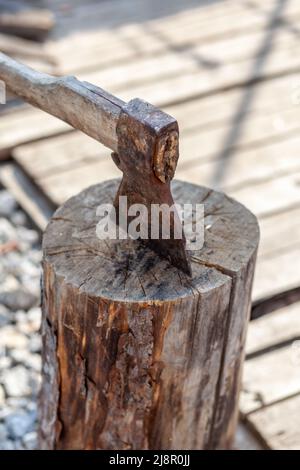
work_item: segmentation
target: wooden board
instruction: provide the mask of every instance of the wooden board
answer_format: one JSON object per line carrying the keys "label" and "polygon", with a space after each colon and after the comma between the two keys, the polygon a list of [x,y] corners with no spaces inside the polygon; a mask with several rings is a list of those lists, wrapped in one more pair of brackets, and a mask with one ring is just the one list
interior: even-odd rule
{"label": "wooden board", "polygon": [[[174,107],[166,108],[166,111],[178,119],[182,137],[188,140],[183,140],[184,146],[181,145],[181,159],[186,158],[196,157],[195,146],[201,150],[198,155],[205,157],[221,152],[223,142],[230,133],[231,127],[237,119],[239,123],[239,132],[238,137],[247,141],[247,135],[252,134],[252,140],[259,140],[269,138],[277,133],[281,136],[298,127],[300,108],[295,105],[297,101],[297,76],[286,77],[252,87],[251,98],[246,106],[242,106],[245,94],[244,90],[236,90],[191,102],[183,103]],[[67,131],[69,126],[38,110],[31,108],[11,116],[10,119],[0,122],[0,153],[21,144],[42,138],[46,135],[55,135]],[[249,131],[245,137],[239,134],[244,130],[244,126],[249,127]],[[260,138],[255,136],[254,129],[261,133]],[[278,95],[279,99],[274,102],[273,95]],[[19,120],[23,122],[22,127]],[[19,134],[21,128],[23,133]],[[256,125],[257,118],[259,121]]]}
{"label": "wooden board", "polygon": [[267,407],[278,401],[284,400],[300,392],[300,378],[299,374],[300,354],[299,355],[300,347],[296,348],[300,338],[300,301],[290,305],[251,322],[248,329],[248,336],[246,346],[246,353],[251,357],[245,361],[243,376],[243,390],[241,396],[240,409],[243,415],[247,415],[253,411]]}
{"label": "wooden board", "polygon": [[26,2],[17,0],[13,2],[5,0],[0,0],[0,31],[6,33],[31,39],[40,40],[44,39],[45,37],[54,26],[54,18],[52,12],[49,10],[38,8],[31,6]]}
{"label": "wooden board", "polygon": [[[245,126],[244,133],[236,142],[232,142],[223,148],[222,144],[230,134],[231,127],[229,125],[194,133],[191,137],[182,132],[180,144],[180,158],[177,173],[178,177],[195,182],[199,182],[199,173],[201,177],[201,183],[208,185],[219,185],[221,189],[268,178],[271,175],[281,174],[298,168],[298,161],[299,137],[292,138],[294,131],[293,127],[296,126],[295,133],[297,135],[298,124],[297,119],[300,114],[296,108],[280,115],[272,114],[265,117],[256,114],[249,116]],[[68,168],[74,164],[79,165],[81,160],[84,166],[87,161],[87,157],[106,154],[109,152],[96,142],[82,134],[74,132],[68,135],[16,148],[13,153],[14,157],[37,179],[41,176],[41,172],[52,171],[52,164],[58,170]],[[282,126],[280,131],[276,130],[276,119],[281,119]],[[226,150],[231,154],[230,158],[226,158]],[[282,152],[286,153],[286,158],[282,159]],[[254,150],[246,150],[254,146]],[[54,157],[56,152],[59,158]]]}
{"label": "wooden board", "polygon": [[300,405],[300,395],[288,399],[251,414],[248,419],[252,427],[262,438],[268,448],[276,450],[300,450],[300,436],[299,432],[300,426],[300,417],[299,413]]}
{"label": "wooden board", "polygon": [[246,347],[246,352],[247,356],[262,356],[265,350],[269,350],[281,344],[291,343],[300,337],[300,302],[297,302],[279,309],[251,322],[248,329]]}
{"label": "wooden board", "polygon": [[296,366],[292,361],[292,349],[290,345],[246,361],[244,366],[243,385],[243,389],[240,402],[240,409],[243,415],[247,415],[249,413],[287,398],[296,394],[300,393],[300,387],[299,364]]}
{"label": "wooden board", "polygon": [[42,195],[40,193],[32,183],[20,169],[15,164],[2,164],[0,167],[0,178],[1,184],[11,192],[20,205],[29,216],[38,228],[42,231],[44,231],[55,209],[53,205]]}
{"label": "wooden board", "polygon": [[[271,21],[283,16],[290,23],[296,22],[295,18],[299,12],[299,6],[296,1],[290,2],[282,8],[278,7],[274,1],[268,3],[264,2],[264,9],[258,2],[254,2],[251,7],[245,2],[230,2],[226,1],[201,5],[190,2],[184,2],[185,8],[173,2],[164,2],[167,15],[161,15],[162,11],[155,2],[151,9],[147,8],[146,2],[122,2],[118,9],[116,2],[112,6],[113,12],[110,18],[106,6],[100,5],[96,8],[73,9],[66,20],[62,21],[62,27],[72,32],[72,38],[58,36],[52,47],[54,51],[58,41],[61,48],[62,57],[67,59],[61,60],[60,71],[65,72],[107,66],[117,61],[127,62],[137,60],[142,56],[157,55],[169,50],[181,52],[183,47],[188,48],[196,43],[207,44],[233,37],[240,38],[248,34],[266,31],[270,28]],[[89,17],[89,21],[93,24],[97,22],[97,28],[78,32],[78,21],[82,25],[83,19]],[[85,58],[84,62],[78,60],[74,48],[80,47]],[[204,55],[201,65],[213,66],[214,61],[210,61],[209,56]],[[111,23],[117,23],[114,28]]]}
{"label": "wooden board", "polygon": [[14,113],[10,113],[0,120],[0,156],[7,156],[14,147],[23,143],[37,140],[48,137],[50,135],[71,131],[72,129],[69,125],[38,110],[33,109],[29,107],[26,107]]}
{"label": "wooden board", "polygon": [[[300,249],[299,244],[285,251],[284,249],[276,254],[267,258],[259,258],[255,275],[253,294],[253,300],[257,302],[258,300],[262,301],[283,292],[299,287],[300,283],[299,269],[297,261],[300,255]],[[274,237],[277,236],[276,231],[274,231]]]}

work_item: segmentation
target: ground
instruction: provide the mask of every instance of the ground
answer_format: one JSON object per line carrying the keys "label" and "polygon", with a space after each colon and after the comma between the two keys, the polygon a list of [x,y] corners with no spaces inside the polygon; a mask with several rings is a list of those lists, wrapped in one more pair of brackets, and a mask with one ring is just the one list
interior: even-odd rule
{"label": "ground", "polygon": [[0,251],[1,255],[0,274],[0,439],[0,449],[31,449],[36,447],[37,396],[40,384],[41,353],[41,340],[39,332],[41,315],[39,286],[41,269],[40,234],[30,224],[24,212],[20,210],[16,202],[9,192],[2,189],[0,193]]}

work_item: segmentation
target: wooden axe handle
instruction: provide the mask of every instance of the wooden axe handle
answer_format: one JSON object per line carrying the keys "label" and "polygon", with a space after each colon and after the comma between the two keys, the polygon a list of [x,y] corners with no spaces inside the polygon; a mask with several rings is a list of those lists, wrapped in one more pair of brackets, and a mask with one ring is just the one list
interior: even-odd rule
{"label": "wooden axe handle", "polygon": [[34,70],[14,60],[0,52],[0,79],[4,81],[9,89],[15,94],[34,106],[55,116],[100,142],[117,153],[118,147],[118,141],[116,133],[116,128],[121,109],[125,103],[102,89],[86,82],[81,82],[72,76],[57,78]]}

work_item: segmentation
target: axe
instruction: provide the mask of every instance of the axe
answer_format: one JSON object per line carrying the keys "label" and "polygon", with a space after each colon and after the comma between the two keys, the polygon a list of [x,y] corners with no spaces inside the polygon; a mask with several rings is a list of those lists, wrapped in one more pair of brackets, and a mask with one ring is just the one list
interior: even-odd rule
{"label": "axe", "polygon": [[[119,196],[127,196],[128,207],[134,204],[145,204],[150,217],[152,204],[166,204],[169,208],[174,205],[170,184],[175,172],[179,155],[179,136],[178,123],[174,118],[150,104],[140,99],[134,99],[126,103],[96,86],[87,82],[82,82],[71,76],[57,78],[34,70],[0,53],[0,77],[11,91],[28,103],[64,121],[105,145],[113,151],[112,155],[113,161],[124,174],[114,202],[119,221]],[[168,259],[172,264],[191,276],[191,268],[186,249],[186,242],[182,226],[177,213],[174,209],[170,214],[170,239],[165,239],[162,235],[162,230],[159,226],[159,236],[155,239],[151,238],[152,231],[151,218],[149,218],[148,230],[149,236],[147,242],[152,249],[161,256]],[[175,228],[180,223],[180,236]]]}

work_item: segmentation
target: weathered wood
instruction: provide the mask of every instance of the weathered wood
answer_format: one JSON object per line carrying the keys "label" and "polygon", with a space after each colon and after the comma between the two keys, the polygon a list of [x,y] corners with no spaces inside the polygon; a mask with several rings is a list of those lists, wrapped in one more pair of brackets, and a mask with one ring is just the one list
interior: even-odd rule
{"label": "weathered wood", "polygon": [[262,436],[266,446],[270,449],[277,450],[299,450],[300,446],[299,444],[300,438],[299,432],[300,426],[299,410],[300,406],[300,394],[282,401],[264,409],[259,410],[250,415],[249,420],[253,429]]}
{"label": "weathered wood", "polygon": [[244,367],[243,387],[241,396],[240,409],[243,415],[247,415],[255,411],[283,400],[300,393],[300,388],[299,365],[293,364],[293,351],[291,345],[289,345],[279,348],[246,361]]}
{"label": "weathered wood", "polygon": [[300,337],[300,302],[296,302],[292,304],[281,308],[273,312],[263,316],[251,322],[248,330],[246,346],[246,352],[247,356],[262,355],[264,352],[272,349],[278,347],[278,345],[291,344]]}
{"label": "weathered wood", "polygon": [[[92,68],[110,66],[120,62],[135,61],[150,55],[160,55],[171,49],[180,54],[196,43],[203,45],[219,42],[218,47],[221,52],[223,41],[233,37],[238,39],[252,32],[262,31],[264,35],[269,28],[270,15],[275,19],[280,18],[284,21],[288,21],[290,25],[295,25],[299,14],[299,5],[295,0],[284,5],[284,11],[277,9],[273,1],[267,6],[264,2],[263,11],[259,4],[250,8],[241,2],[230,5],[228,1],[223,5],[219,2],[217,10],[212,4],[206,5],[196,5],[186,1],[184,10],[176,14],[172,14],[174,3],[164,2],[164,7],[168,6],[168,16],[159,16],[159,5],[152,5],[151,10],[157,18],[150,19],[145,13],[141,24],[141,16],[134,20],[132,13],[145,2],[139,1],[132,11],[133,2],[125,3],[112,3],[110,17],[101,4],[92,8],[73,12],[67,20],[67,26],[62,18],[61,30],[66,26],[73,34],[68,37],[58,37],[58,41],[53,45],[53,49],[62,48],[62,54],[59,69],[60,73],[70,73],[70,71]],[[106,28],[85,31],[78,36],[78,23],[82,24],[84,14],[85,22],[97,22],[104,27],[106,21],[118,21],[126,24],[119,24],[117,31],[106,23]],[[210,57],[205,50],[199,59],[199,65],[203,67],[213,65],[215,61],[210,61]],[[79,46],[84,55],[84,63],[79,59],[75,51]],[[246,52],[254,45],[255,39],[250,38]],[[129,25],[124,21],[127,14],[129,18]]]}
{"label": "weathered wood", "polygon": [[[279,175],[300,168],[298,157],[299,135],[293,137],[292,132],[299,131],[299,111],[296,107],[280,114],[270,112],[266,117],[258,113],[248,116],[246,127],[243,135],[236,140],[223,145],[226,138],[232,131],[232,126],[229,124],[207,129],[196,129],[187,133],[184,124],[181,129],[180,157],[177,172],[181,179],[197,183],[201,172],[201,182],[206,185],[213,186],[217,183],[222,190],[229,187],[251,183]],[[89,157],[93,154],[95,163],[99,161],[96,157],[109,153],[90,138],[88,145],[86,136],[72,133],[68,136],[60,137],[24,147],[16,148],[13,152],[14,156],[36,180],[46,175],[45,171],[52,172],[55,167],[57,173],[71,167],[83,165],[92,161]],[[60,159],[46,158],[54,149],[60,154]],[[226,171],[227,160],[223,155],[230,152],[230,171]],[[11,127],[7,123],[7,140],[10,136],[8,132]],[[0,143],[5,144],[5,137],[0,138]],[[282,152],[286,152],[286,158],[282,160]],[[42,167],[43,175],[38,171]],[[275,126],[281,124],[280,130]],[[14,140],[17,142],[18,134]],[[68,162],[66,156],[70,157]]]}
{"label": "weathered wood", "polygon": [[41,40],[50,32],[54,25],[54,14],[49,10],[31,7],[24,2],[17,1],[0,0],[0,31],[30,39]]}
{"label": "weathered wood", "polygon": [[[224,94],[207,97],[167,108],[166,111],[177,118],[180,126],[181,134],[181,156],[180,161],[191,159],[191,155],[195,157],[195,166],[197,156],[202,160],[213,158],[221,152],[224,140],[231,130],[231,126],[227,124],[228,120],[233,119],[237,108],[243,97],[245,89],[236,90]],[[292,130],[297,128],[299,120],[299,114],[291,101],[291,95],[286,93],[287,88],[293,93],[294,89],[291,82],[291,77],[286,77],[253,86],[253,99],[240,117],[245,123],[243,136],[239,136],[244,142],[260,143],[276,135],[276,139],[283,138]],[[26,110],[26,117],[22,111],[0,122],[0,153],[24,143],[42,138],[46,135],[53,136],[67,131],[69,127],[64,123],[36,109]],[[287,110],[284,115],[278,114],[278,106],[280,111]],[[274,95],[279,96],[274,104]],[[24,125],[19,124],[21,118]],[[195,152],[195,148],[199,149],[199,152]],[[248,138],[248,125],[250,130]],[[263,117],[266,112],[268,116]],[[296,75],[293,80],[297,79]],[[294,111],[290,109],[294,107]]]}
{"label": "weathered wood", "polygon": [[92,187],[67,202],[55,213],[45,233],[43,245],[44,288],[43,305],[43,346],[44,376],[41,399],[41,447],[51,449],[142,449],[149,448],[160,449],[227,448],[232,444],[237,418],[237,403],[246,329],[250,307],[250,296],[258,239],[257,220],[244,207],[220,193],[185,183],[173,182],[173,195],[177,203],[205,203],[205,244],[202,250],[192,252],[193,279],[180,272],[137,241],[100,240],[96,238],[96,207],[102,203],[112,203],[119,181],[114,179]]}
{"label": "weathered wood", "polygon": [[32,41],[3,34],[0,34],[0,50],[6,54],[12,55],[14,57],[20,59],[27,59],[27,64],[33,67],[33,63],[37,69],[39,63],[39,70],[51,73],[51,69],[55,63],[55,59],[48,54],[44,46],[33,41]]}
{"label": "weathered wood", "polygon": [[42,231],[45,229],[48,222],[55,209],[54,205],[49,202],[45,197],[32,183],[19,167],[13,163],[8,163],[0,165],[0,180],[3,186],[8,188],[20,205],[27,213],[38,228]]}
{"label": "weathered wood", "polygon": [[243,385],[240,406],[242,412],[250,423],[257,410],[263,410],[275,406],[276,402],[288,399],[295,394],[300,393],[300,384],[298,371],[299,353],[293,346],[294,341],[298,341],[300,336],[300,301],[290,304],[251,322],[248,331],[246,346],[247,359],[244,368]]}

